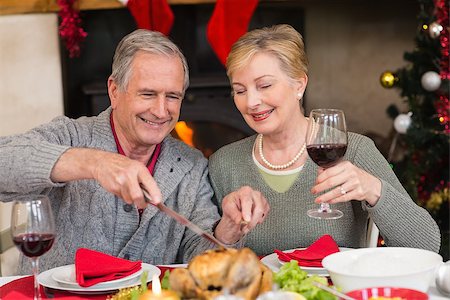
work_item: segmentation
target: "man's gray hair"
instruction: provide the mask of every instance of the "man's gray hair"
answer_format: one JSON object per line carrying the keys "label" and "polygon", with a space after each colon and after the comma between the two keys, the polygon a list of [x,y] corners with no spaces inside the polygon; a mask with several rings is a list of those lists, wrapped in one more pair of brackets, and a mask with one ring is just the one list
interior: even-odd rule
{"label": "man's gray hair", "polygon": [[121,90],[125,90],[128,84],[131,73],[131,63],[135,55],[139,51],[145,51],[154,54],[172,56],[178,56],[182,61],[184,72],[184,81],[183,94],[189,85],[189,71],[187,62],[185,57],[179,48],[168,38],[160,32],[138,29],[125,36],[120,42],[117,47],[113,58],[112,71],[111,76]]}

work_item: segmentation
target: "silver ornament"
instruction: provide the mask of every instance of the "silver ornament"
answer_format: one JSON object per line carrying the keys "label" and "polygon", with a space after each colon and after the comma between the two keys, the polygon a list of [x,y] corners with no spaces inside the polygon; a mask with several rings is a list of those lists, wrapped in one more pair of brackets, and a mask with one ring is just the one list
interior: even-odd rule
{"label": "silver ornament", "polygon": [[412,122],[411,115],[412,117],[412,113],[410,112],[407,114],[400,114],[395,118],[394,123],[394,127],[398,133],[405,134],[410,126]]}
{"label": "silver ornament", "polygon": [[431,38],[435,39],[435,38],[439,37],[443,29],[443,26],[440,24],[436,22],[434,22],[429,25],[429,27],[428,32]]}
{"label": "silver ornament", "polygon": [[421,78],[421,83],[423,88],[428,91],[433,92],[431,91],[435,91],[440,88],[441,83],[441,79],[440,75],[436,72],[432,71],[428,71],[423,74]]}

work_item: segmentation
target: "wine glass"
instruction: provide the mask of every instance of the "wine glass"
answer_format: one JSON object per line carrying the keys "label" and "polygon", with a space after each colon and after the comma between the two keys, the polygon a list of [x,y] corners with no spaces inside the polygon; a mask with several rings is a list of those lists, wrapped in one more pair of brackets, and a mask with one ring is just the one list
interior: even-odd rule
{"label": "wine glass", "polygon": [[45,195],[23,195],[16,198],[13,203],[11,222],[11,231],[13,242],[24,255],[31,258],[34,281],[34,300],[41,299],[37,277],[39,270],[38,258],[49,250],[53,245],[55,237],[55,229],[54,220],[49,198]]}
{"label": "wine glass", "polygon": [[[310,113],[306,141],[306,145],[307,151],[311,159],[319,166],[323,168],[328,168],[335,165],[341,160],[345,153],[347,148],[347,132],[344,111],[335,109],[313,109]],[[343,216],[342,212],[336,209],[332,209],[328,203],[321,203],[319,209],[310,209],[307,213],[309,217],[320,219],[337,219]]]}

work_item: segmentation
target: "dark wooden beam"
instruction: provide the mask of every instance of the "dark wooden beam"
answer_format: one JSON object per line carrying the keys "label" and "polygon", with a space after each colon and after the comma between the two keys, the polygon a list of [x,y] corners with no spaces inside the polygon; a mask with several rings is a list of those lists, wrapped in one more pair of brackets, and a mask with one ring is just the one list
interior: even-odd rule
{"label": "dark wooden beam", "polygon": [[[41,13],[56,12],[60,10],[56,0],[19,0],[21,1],[13,0],[0,0],[0,15],[35,13]],[[75,7],[81,10],[109,9],[122,8],[123,4],[117,0],[78,0]],[[169,5],[194,4],[213,3],[217,0],[168,0]]]}

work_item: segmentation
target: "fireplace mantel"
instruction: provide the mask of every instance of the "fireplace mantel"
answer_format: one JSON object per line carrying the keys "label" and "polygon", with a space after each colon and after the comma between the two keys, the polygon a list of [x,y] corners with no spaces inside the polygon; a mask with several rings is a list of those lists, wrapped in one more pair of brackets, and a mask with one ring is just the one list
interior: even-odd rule
{"label": "fireplace mantel", "polygon": [[[2,0],[0,6],[0,15],[2,15],[32,13],[40,13],[55,12],[59,10],[59,7],[56,0],[19,0],[21,1],[13,0]],[[122,8],[123,4],[117,0],[78,0],[76,3],[78,9],[83,10],[106,9]],[[169,5],[190,4],[196,4],[213,3],[217,0],[168,0]]]}

